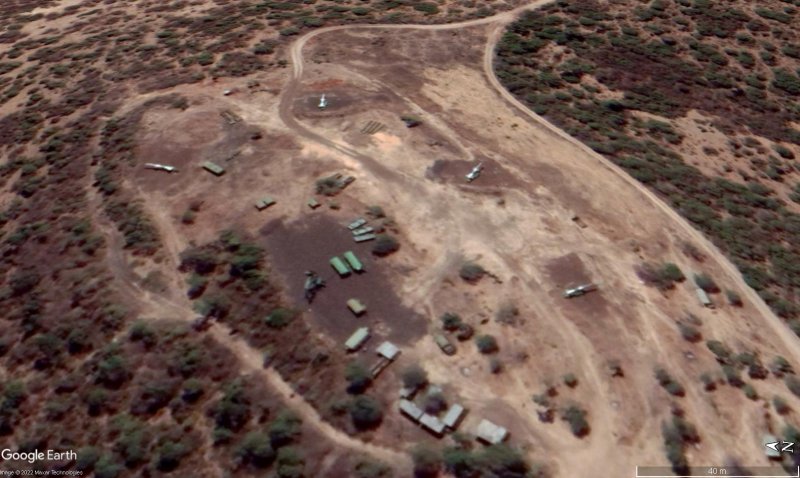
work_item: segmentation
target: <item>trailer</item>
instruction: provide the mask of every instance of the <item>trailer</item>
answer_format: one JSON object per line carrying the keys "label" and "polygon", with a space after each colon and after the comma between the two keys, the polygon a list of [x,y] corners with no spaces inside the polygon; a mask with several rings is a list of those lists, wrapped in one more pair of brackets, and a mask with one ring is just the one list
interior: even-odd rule
{"label": "trailer", "polygon": [[368,339],[370,335],[368,327],[360,327],[351,335],[345,343],[345,348],[347,352],[353,352],[358,350]]}
{"label": "trailer", "polygon": [[359,228],[352,231],[353,236],[357,236],[364,235],[370,233],[374,231],[374,228],[370,226],[366,226]]}
{"label": "trailer", "polygon": [[351,272],[350,268],[346,264],[343,260],[336,256],[332,258],[331,257],[330,262],[331,266],[335,269],[339,276],[343,278],[349,276]]}
{"label": "trailer", "polygon": [[359,316],[366,312],[367,308],[362,302],[354,298],[350,298],[352,299],[348,299],[346,303],[348,308],[352,311],[354,315]]}
{"label": "trailer", "polygon": [[353,230],[357,229],[367,223],[366,219],[362,218],[358,218],[352,222],[347,226],[349,230],[353,231]]}
{"label": "trailer", "polygon": [[368,233],[368,234],[359,235],[354,237],[354,241],[357,243],[373,240],[376,238],[376,235],[372,233]]}
{"label": "trailer", "polygon": [[587,284],[583,284],[573,288],[566,289],[562,295],[566,298],[571,298],[578,297],[584,295],[589,292],[594,291],[598,289],[598,285],[591,283]]}
{"label": "trailer", "polygon": [[225,173],[225,169],[222,167],[210,161],[207,161],[201,164],[202,167],[216,176],[220,176]]}
{"label": "trailer", "polygon": [[364,271],[364,266],[357,257],[352,251],[346,251],[343,255],[344,258],[353,271],[360,272]]}
{"label": "trailer", "polygon": [[148,169],[159,170],[164,171],[169,173],[176,172],[179,170],[177,168],[173,166],[160,164],[156,163],[145,163],[144,167]]}

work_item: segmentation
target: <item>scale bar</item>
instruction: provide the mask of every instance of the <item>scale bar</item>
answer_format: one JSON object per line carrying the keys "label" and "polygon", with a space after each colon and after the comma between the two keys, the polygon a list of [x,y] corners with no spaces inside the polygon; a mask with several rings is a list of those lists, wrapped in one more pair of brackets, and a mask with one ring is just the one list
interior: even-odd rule
{"label": "scale bar", "polygon": [[[692,467],[693,470],[704,469],[710,470],[708,473],[701,475],[679,475],[671,474],[667,475],[653,474],[640,474],[640,469],[649,470],[653,473],[658,473],[665,472],[672,469],[668,467],[642,467],[636,466],[636,478],[705,478],[714,477],[737,478],[800,478],[800,466],[795,470],[795,474],[791,475],[787,472],[782,470],[782,474],[762,474],[740,475],[731,475],[726,473],[726,467]],[[776,468],[772,468],[768,470],[763,470],[768,473],[774,473],[778,472]]]}

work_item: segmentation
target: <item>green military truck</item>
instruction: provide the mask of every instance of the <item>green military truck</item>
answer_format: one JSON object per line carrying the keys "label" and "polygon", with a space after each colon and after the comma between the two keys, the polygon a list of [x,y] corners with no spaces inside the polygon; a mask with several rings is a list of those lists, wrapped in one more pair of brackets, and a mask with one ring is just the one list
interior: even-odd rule
{"label": "green military truck", "polygon": [[352,270],[356,272],[360,272],[364,271],[364,266],[352,251],[348,251],[343,254],[344,258],[347,262]]}
{"label": "green military truck", "polygon": [[339,257],[336,256],[330,259],[331,266],[336,270],[340,277],[346,277],[350,275],[351,271],[345,262]]}

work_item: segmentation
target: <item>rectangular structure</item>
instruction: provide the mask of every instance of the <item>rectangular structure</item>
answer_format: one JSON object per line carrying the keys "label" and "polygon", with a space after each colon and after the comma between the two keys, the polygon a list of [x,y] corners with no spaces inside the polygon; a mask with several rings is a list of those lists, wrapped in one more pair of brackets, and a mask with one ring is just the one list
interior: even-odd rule
{"label": "rectangular structure", "polygon": [[477,428],[475,434],[478,440],[490,445],[494,444],[498,444],[504,441],[508,437],[508,432],[505,428],[498,426],[491,422],[485,419],[482,419]]}
{"label": "rectangular structure", "polygon": [[358,218],[352,222],[347,226],[351,231],[356,229],[362,226],[367,223],[366,219],[362,218]]}
{"label": "rectangular structure", "polygon": [[210,161],[205,161],[207,162],[202,163],[202,167],[213,174],[217,176],[223,175],[225,171],[224,168]]}
{"label": "rectangular structure", "polygon": [[408,400],[403,399],[399,401],[399,408],[402,413],[413,420],[414,422],[418,422],[422,416],[424,412],[420,409],[412,402]]}
{"label": "rectangular structure", "polygon": [[364,235],[370,233],[374,231],[374,228],[370,226],[366,226],[359,228],[352,231],[352,234],[355,236]]}
{"label": "rectangular structure", "polygon": [[448,338],[441,334],[434,334],[433,336],[434,340],[441,350],[447,355],[454,355],[456,351],[455,347]]}
{"label": "rectangular structure", "polygon": [[395,359],[400,353],[400,349],[396,346],[390,342],[385,341],[376,349],[376,353],[381,356],[391,361]]}
{"label": "rectangular structure", "polygon": [[369,329],[366,327],[361,327],[356,330],[348,339],[345,343],[345,347],[348,352],[356,351],[360,348],[369,337]]}
{"label": "rectangular structure", "polygon": [[311,198],[307,203],[308,207],[312,209],[315,209],[321,206],[321,205],[315,198]]}
{"label": "rectangular structure", "polygon": [[445,426],[455,431],[466,410],[459,404],[452,404],[446,413],[442,421]]}
{"label": "rectangular structure", "polygon": [[714,306],[713,302],[709,298],[707,293],[702,289],[697,287],[696,292],[697,296],[699,300],[704,307],[713,308]]}
{"label": "rectangular structure", "polygon": [[336,256],[330,259],[330,263],[331,265],[341,277],[347,277],[351,272],[351,271],[344,261]]}
{"label": "rectangular structure", "polygon": [[348,251],[343,254],[344,258],[354,272],[362,272],[364,269],[363,265],[360,261],[355,255],[352,251]]}
{"label": "rectangular structure", "polygon": [[368,233],[370,234],[365,234],[356,236],[354,237],[354,241],[358,243],[367,241],[375,239],[376,235],[372,233]]}
{"label": "rectangular structure", "polygon": [[445,429],[445,425],[434,416],[430,415],[426,413],[422,415],[419,421],[423,427],[437,436],[441,436]]}
{"label": "rectangular structure", "polygon": [[269,197],[265,197],[255,202],[255,206],[259,211],[267,208],[275,204],[276,202],[273,198]]}
{"label": "rectangular structure", "polygon": [[362,314],[366,311],[366,306],[357,299],[353,298],[347,300],[347,306],[356,316],[360,316]]}

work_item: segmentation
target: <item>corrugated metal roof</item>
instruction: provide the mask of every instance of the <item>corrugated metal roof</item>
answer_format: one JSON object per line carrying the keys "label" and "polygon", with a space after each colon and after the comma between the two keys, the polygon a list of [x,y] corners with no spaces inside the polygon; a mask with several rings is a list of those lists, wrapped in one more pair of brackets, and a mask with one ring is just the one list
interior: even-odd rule
{"label": "corrugated metal roof", "polygon": [[376,350],[377,354],[386,358],[389,360],[394,360],[400,352],[399,348],[390,342],[384,341]]}
{"label": "corrugated metal roof", "polygon": [[457,424],[463,415],[466,410],[459,404],[453,404],[448,410],[444,417],[442,421],[444,425],[450,428],[456,428]]}
{"label": "corrugated metal roof", "polygon": [[423,427],[436,434],[440,435],[443,433],[445,426],[439,419],[434,416],[427,414],[423,414],[419,421]]}
{"label": "corrugated metal roof", "polygon": [[477,428],[475,434],[479,440],[483,441],[490,444],[498,444],[505,440],[508,435],[508,431],[504,428],[496,425],[486,419],[482,419]]}
{"label": "corrugated metal roof", "polygon": [[416,422],[420,419],[424,412],[412,402],[408,400],[403,399],[399,401],[399,408],[401,412],[409,417]]}

